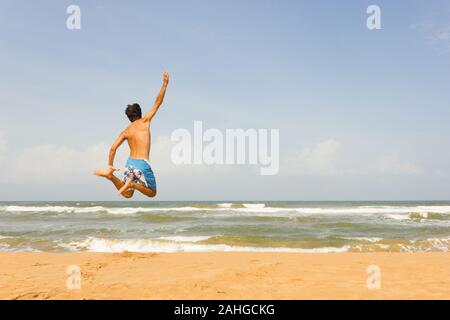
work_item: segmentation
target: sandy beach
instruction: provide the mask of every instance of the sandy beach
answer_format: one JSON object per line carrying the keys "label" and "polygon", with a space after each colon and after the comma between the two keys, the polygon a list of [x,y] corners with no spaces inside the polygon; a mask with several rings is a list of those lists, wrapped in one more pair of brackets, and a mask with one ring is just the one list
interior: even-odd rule
{"label": "sandy beach", "polygon": [[[155,254],[146,253],[0,253],[0,299],[7,299],[450,299],[450,255],[446,253],[356,253],[301,254],[297,253],[170,253]],[[381,289],[367,289],[367,269],[368,265],[377,265],[381,272]],[[81,273],[81,289],[67,289],[67,268],[71,265],[79,266]]]}

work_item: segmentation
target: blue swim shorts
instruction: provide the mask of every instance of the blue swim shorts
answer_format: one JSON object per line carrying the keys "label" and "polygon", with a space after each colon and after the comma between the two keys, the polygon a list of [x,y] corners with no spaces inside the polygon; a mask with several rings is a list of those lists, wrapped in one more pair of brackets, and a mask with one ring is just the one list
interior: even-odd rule
{"label": "blue swim shorts", "polygon": [[133,182],[138,183],[150,188],[154,191],[156,191],[156,183],[155,179],[154,174],[148,161],[143,159],[138,159],[128,158],[125,168],[123,180],[131,179]]}

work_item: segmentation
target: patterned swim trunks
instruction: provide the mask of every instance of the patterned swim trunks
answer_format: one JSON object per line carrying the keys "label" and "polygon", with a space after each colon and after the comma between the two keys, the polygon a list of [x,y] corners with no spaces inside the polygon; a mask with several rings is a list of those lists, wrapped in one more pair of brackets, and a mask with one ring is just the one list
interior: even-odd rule
{"label": "patterned swim trunks", "polygon": [[152,189],[152,190],[156,191],[156,181],[152,170],[150,164],[147,160],[142,159],[138,159],[128,158],[125,168],[123,180],[124,181],[131,179],[133,183],[138,183]]}

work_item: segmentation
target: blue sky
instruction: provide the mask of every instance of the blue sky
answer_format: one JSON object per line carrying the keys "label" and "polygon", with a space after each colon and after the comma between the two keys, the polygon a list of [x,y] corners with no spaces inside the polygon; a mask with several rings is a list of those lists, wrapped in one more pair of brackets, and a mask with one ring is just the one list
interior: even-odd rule
{"label": "blue sky", "polygon": [[[90,170],[105,165],[104,151],[128,122],[123,113],[125,104],[135,102],[149,108],[159,87],[161,70],[168,69],[172,77],[165,102],[153,125],[154,150],[152,156],[159,186],[159,200],[260,199],[289,200],[400,199],[448,199],[450,187],[450,89],[450,4],[446,1],[81,1],[2,1],[0,7],[0,162],[7,172],[0,181],[0,200],[117,200],[110,184],[90,175]],[[262,178],[251,166],[229,167],[170,166],[170,133],[177,128],[192,129],[194,120],[202,120],[207,128],[280,128],[280,175]],[[72,3],[81,7],[81,30],[68,30],[65,25],[67,8]],[[382,30],[368,30],[366,9],[372,3],[381,7]],[[119,160],[126,158],[126,148]]]}

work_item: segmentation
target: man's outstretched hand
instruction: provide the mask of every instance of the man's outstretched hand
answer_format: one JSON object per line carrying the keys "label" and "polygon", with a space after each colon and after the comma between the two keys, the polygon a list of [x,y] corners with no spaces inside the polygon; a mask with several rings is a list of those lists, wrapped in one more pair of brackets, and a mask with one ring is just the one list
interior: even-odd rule
{"label": "man's outstretched hand", "polygon": [[166,69],[166,71],[164,71],[162,76],[164,84],[168,84],[169,80],[169,73]]}

